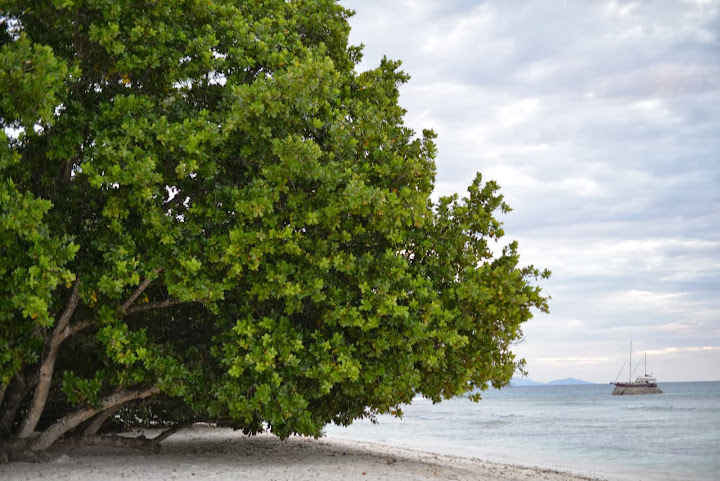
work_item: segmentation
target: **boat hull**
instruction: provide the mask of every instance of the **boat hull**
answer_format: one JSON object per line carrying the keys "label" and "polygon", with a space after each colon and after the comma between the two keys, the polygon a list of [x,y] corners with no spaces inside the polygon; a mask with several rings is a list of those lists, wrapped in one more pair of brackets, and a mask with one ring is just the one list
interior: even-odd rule
{"label": "boat hull", "polygon": [[661,394],[664,392],[656,385],[632,385],[635,383],[616,383],[612,395],[636,395],[657,394]]}

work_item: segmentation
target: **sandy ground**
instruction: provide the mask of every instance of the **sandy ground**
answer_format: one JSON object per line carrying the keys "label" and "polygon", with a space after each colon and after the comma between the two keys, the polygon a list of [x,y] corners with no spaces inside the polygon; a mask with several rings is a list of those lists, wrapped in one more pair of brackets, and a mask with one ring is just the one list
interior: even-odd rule
{"label": "sandy ground", "polygon": [[403,480],[471,480],[526,481],[530,480],[575,481],[597,479],[551,470],[493,463],[469,458],[441,455],[354,441],[298,438],[282,441],[271,435],[248,437],[232,430],[201,426],[195,426],[174,435],[163,442],[160,455],[136,450],[112,448],[88,448],[62,453],[55,453],[55,460],[37,464],[21,462],[0,465],[0,480],[37,480],[64,479],[82,481],[140,480],[234,480],[273,481],[296,480],[303,481],[356,480],[360,481],[377,480],[399,481]]}

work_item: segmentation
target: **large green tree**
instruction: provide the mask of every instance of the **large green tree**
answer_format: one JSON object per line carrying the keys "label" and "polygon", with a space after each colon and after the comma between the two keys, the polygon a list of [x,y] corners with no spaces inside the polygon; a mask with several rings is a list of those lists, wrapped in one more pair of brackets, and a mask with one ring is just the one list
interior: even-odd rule
{"label": "large green tree", "polygon": [[479,174],[466,195],[430,200],[435,174],[433,132],[416,133],[403,125],[404,110],[398,105],[398,87],[408,78],[394,61],[384,60],[373,71],[355,72],[362,49],[347,45],[349,12],[331,0],[2,0],[0,10],[0,435],[7,452],[43,450],[60,440],[103,444],[114,439],[97,433],[129,415],[168,425],[217,420],[252,433],[267,429],[283,437],[295,433],[318,436],[324,426],[393,411],[419,393],[436,401],[479,389],[506,384],[519,364],[510,348],[534,309],[547,310],[546,300],[532,280],[549,274],[520,266],[516,244],[490,249],[504,234],[496,215],[508,210],[494,182],[482,183]]}

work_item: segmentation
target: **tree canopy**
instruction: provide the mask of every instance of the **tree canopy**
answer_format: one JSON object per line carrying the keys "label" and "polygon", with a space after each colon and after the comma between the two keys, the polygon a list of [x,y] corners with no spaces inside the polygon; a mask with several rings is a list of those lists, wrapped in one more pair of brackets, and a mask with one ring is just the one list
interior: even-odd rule
{"label": "tree canopy", "polygon": [[398,89],[408,78],[397,61],[385,59],[374,70],[356,72],[362,48],[348,45],[349,12],[332,0],[3,0],[0,10],[0,437],[11,447],[40,452],[63,438],[103,443],[101,433],[130,417],[173,427],[194,421],[217,421],[252,434],[266,429],[282,437],[295,433],[318,436],[327,423],[349,424],[356,419],[394,411],[420,393],[434,401],[508,383],[521,361],[511,352],[534,308],[547,311],[547,300],[533,281],[550,273],[520,266],[516,242],[494,248],[504,234],[498,214],[509,211],[495,181],[483,182],[479,174],[465,195],[431,199],[435,175],[433,131],[418,134],[404,125]]}

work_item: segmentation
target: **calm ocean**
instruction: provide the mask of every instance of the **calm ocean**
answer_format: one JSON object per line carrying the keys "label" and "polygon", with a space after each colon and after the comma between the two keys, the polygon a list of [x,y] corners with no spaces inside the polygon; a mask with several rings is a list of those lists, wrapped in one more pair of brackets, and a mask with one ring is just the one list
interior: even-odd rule
{"label": "calm ocean", "polygon": [[613,385],[509,387],[499,391],[486,392],[479,404],[458,398],[434,405],[429,400],[418,398],[404,409],[402,420],[387,416],[380,417],[377,426],[367,421],[357,422],[348,428],[328,426],[325,432],[329,438],[355,439],[440,453],[474,457],[490,461],[558,468],[582,474],[600,476],[609,480],[720,480],[720,382],[659,383],[665,394],[640,396],[611,396]]}

